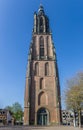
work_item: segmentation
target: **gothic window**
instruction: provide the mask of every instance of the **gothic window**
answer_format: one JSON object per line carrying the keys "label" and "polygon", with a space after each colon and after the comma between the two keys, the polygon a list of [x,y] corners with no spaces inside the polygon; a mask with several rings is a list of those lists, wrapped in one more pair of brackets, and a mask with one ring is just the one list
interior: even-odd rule
{"label": "gothic window", "polygon": [[34,36],[33,39],[33,60],[35,58],[37,54],[36,49],[36,36]]}
{"label": "gothic window", "polygon": [[49,64],[47,62],[45,65],[45,75],[49,75]]}
{"label": "gothic window", "polygon": [[49,36],[45,37],[47,38],[47,43],[49,43]]}
{"label": "gothic window", "polygon": [[43,18],[41,16],[40,21],[40,26],[43,26]]}
{"label": "gothic window", "polygon": [[46,40],[47,42],[47,54],[49,57],[49,36],[48,35]]}
{"label": "gothic window", "polygon": [[44,88],[43,87],[43,78],[41,78],[40,81],[40,89]]}
{"label": "gothic window", "polygon": [[38,96],[38,105],[48,105],[48,97],[46,93],[45,92],[41,92]]}
{"label": "gothic window", "polygon": [[40,57],[41,59],[44,58],[44,41],[43,37],[40,37]]}
{"label": "gothic window", "polygon": [[36,37],[34,35],[33,40],[34,45],[36,42]]}
{"label": "gothic window", "polygon": [[44,18],[40,17],[40,31],[42,34],[43,30],[43,19]]}
{"label": "gothic window", "polygon": [[39,73],[39,66],[38,61],[35,65],[35,75],[38,75]]}

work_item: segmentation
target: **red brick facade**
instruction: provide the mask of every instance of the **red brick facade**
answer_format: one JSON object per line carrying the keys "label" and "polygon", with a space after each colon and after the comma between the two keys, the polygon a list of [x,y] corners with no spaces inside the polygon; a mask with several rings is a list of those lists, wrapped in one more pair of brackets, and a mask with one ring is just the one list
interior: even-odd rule
{"label": "red brick facade", "polygon": [[42,125],[57,124],[61,122],[61,110],[60,91],[59,81],[57,63],[56,58],[56,54],[52,38],[52,34],[51,34],[49,26],[49,22],[48,18],[45,14],[42,6],[40,6],[38,13],[37,15],[35,12],[34,17],[34,26],[32,40],[31,44],[30,49],[28,60],[27,70],[26,81],[25,91],[24,108],[24,125],[33,124],[38,125]]}

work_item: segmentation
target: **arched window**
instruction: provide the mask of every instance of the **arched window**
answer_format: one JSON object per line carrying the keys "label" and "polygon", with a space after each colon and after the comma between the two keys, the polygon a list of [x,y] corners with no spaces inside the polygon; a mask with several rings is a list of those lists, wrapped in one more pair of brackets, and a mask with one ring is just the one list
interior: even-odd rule
{"label": "arched window", "polygon": [[40,92],[40,94],[38,96],[38,105],[48,105],[48,95],[44,92]]}
{"label": "arched window", "polygon": [[42,34],[43,30],[43,19],[44,18],[40,17],[40,31]]}
{"label": "arched window", "polygon": [[35,45],[36,41],[36,36],[34,36],[33,38],[33,42]]}
{"label": "arched window", "polygon": [[35,75],[39,75],[39,66],[38,61],[35,65]]}
{"label": "arched window", "polygon": [[49,57],[49,37],[48,35],[46,39],[47,43],[47,54]]}
{"label": "arched window", "polygon": [[41,78],[40,81],[40,89],[44,88],[43,87],[43,78]]}
{"label": "arched window", "polygon": [[47,43],[49,43],[49,36],[47,36],[46,39]]}
{"label": "arched window", "polygon": [[35,59],[36,57],[36,36],[33,37],[32,50],[33,50],[32,53],[32,59]]}
{"label": "arched window", "polygon": [[40,26],[43,26],[43,18],[41,16],[40,21]]}
{"label": "arched window", "polygon": [[47,62],[45,65],[45,75],[49,75],[49,64]]}
{"label": "arched window", "polygon": [[40,37],[40,57],[41,59],[44,58],[44,41],[43,37]]}

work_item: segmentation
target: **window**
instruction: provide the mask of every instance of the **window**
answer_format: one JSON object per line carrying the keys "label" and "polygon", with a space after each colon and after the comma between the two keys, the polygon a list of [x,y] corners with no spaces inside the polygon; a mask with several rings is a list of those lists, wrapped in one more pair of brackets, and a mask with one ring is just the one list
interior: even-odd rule
{"label": "window", "polygon": [[39,66],[38,61],[35,65],[35,75],[38,75],[39,73]]}
{"label": "window", "polygon": [[32,59],[35,59],[37,55],[36,48],[36,36],[33,37],[33,38],[32,51]]}
{"label": "window", "polygon": [[40,31],[42,34],[43,30],[43,18],[41,16],[40,21]]}
{"label": "window", "polygon": [[34,36],[33,38],[33,42],[35,45],[36,41],[36,36]]}
{"label": "window", "polygon": [[47,43],[49,43],[49,36],[47,36],[46,39]]}
{"label": "window", "polygon": [[40,81],[40,89],[44,88],[43,87],[43,78],[41,78]]}
{"label": "window", "polygon": [[44,41],[43,37],[40,37],[40,57],[41,59],[44,58]]}
{"label": "window", "polygon": [[48,105],[48,95],[44,92],[42,91],[38,96],[38,105]]}
{"label": "window", "polygon": [[45,65],[45,75],[49,75],[49,64],[47,62]]}
{"label": "window", "polygon": [[49,55],[49,37],[48,35],[46,39],[47,43],[47,55]]}

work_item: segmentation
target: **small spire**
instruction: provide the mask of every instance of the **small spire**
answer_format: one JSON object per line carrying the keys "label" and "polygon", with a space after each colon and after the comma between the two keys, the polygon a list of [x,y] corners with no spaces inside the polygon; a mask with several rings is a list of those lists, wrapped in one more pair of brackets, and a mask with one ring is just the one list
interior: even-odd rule
{"label": "small spire", "polygon": [[40,6],[42,6],[42,0],[40,0]]}
{"label": "small spire", "polygon": [[38,11],[38,14],[44,14],[44,8],[42,4],[41,3]]}
{"label": "small spire", "polygon": [[40,7],[43,6],[41,2],[40,4]]}

